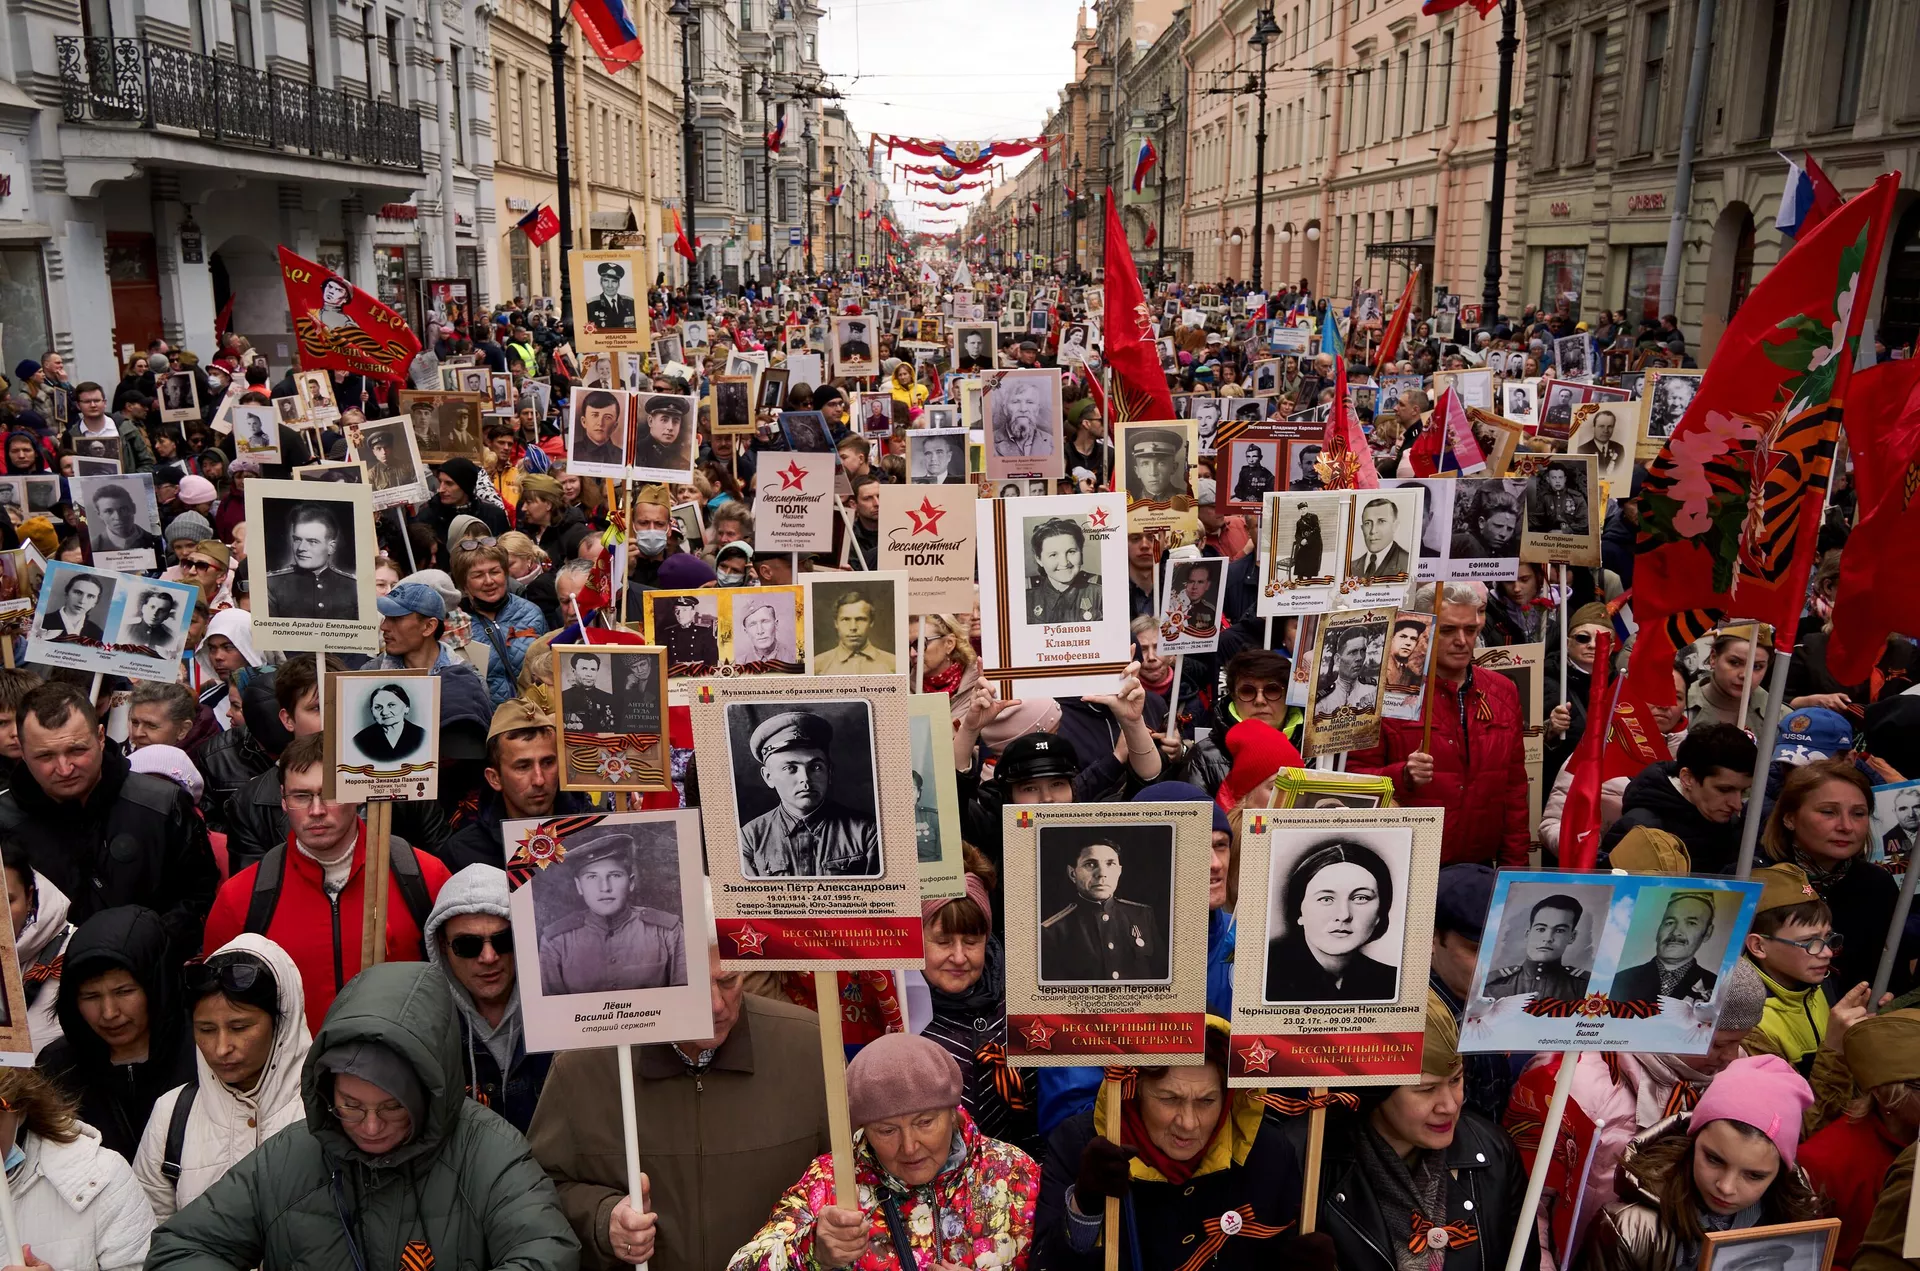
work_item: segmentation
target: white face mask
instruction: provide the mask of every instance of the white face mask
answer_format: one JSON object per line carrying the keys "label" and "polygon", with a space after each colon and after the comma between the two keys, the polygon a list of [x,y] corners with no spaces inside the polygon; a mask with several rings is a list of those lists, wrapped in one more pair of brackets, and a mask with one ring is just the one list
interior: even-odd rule
{"label": "white face mask", "polygon": [[668,532],[664,530],[650,529],[636,531],[634,538],[635,546],[641,553],[650,557],[662,555],[668,544]]}

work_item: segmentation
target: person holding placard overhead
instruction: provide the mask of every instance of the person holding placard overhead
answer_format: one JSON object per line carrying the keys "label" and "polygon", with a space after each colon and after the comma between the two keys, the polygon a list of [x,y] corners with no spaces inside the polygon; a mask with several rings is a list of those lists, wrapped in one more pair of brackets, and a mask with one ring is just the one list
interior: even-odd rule
{"label": "person holding placard overhead", "polygon": [[1020,1149],[983,1135],[960,1103],[963,1083],[959,1066],[938,1044],[922,1036],[890,1032],[868,1044],[846,1067],[847,1103],[854,1134],[854,1163],[860,1188],[876,1199],[871,1211],[836,1206],[832,1155],[819,1156],[779,1201],[763,1228],[732,1257],[728,1271],[782,1271],[794,1267],[860,1267],[862,1271],[911,1271],[940,1265],[1020,1267],[1026,1265],[1034,1235],[1035,1201],[1041,1185],[1039,1166]]}

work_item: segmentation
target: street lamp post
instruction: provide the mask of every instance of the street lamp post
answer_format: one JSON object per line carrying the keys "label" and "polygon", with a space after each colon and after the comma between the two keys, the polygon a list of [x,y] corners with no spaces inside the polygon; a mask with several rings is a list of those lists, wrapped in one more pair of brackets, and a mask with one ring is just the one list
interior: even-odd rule
{"label": "street lamp post", "polygon": [[834,195],[836,187],[836,165],[834,155],[830,152],[827,163],[827,198],[825,208],[829,233],[828,269],[831,274],[839,269],[839,260],[837,252],[837,227],[838,207]]}
{"label": "street lamp post", "polygon": [[568,8],[562,6],[559,0],[550,0],[551,39],[549,48],[554,84],[555,149],[557,188],[557,213],[559,221],[559,302],[563,329],[572,335],[571,288],[568,255],[573,243],[570,189],[570,156],[566,110],[566,49],[565,36]]}
{"label": "street lamp post", "polygon": [[1080,249],[1078,235],[1078,222],[1080,218],[1080,184],[1081,162],[1077,156],[1071,163],[1071,180],[1068,187],[1069,197],[1067,212],[1069,223],[1069,246],[1075,271],[1080,268]]}
{"label": "street lamp post", "polygon": [[1160,153],[1157,178],[1158,189],[1158,222],[1157,233],[1158,255],[1156,266],[1157,280],[1163,284],[1166,280],[1166,220],[1167,168],[1169,152],[1168,130],[1172,116],[1173,104],[1169,91],[1163,87],[1160,100]]}
{"label": "street lamp post", "polygon": [[698,135],[694,119],[691,41],[699,17],[687,0],[673,0],[666,14],[680,23],[682,33],[684,202],[686,215],[685,233],[695,256],[689,264],[689,289],[699,287],[699,254],[695,187],[696,167],[698,160]]}
{"label": "street lamp post", "polygon": [[772,118],[772,97],[767,75],[762,72],[762,85],[758,94],[762,104],[763,146],[762,178],[763,228],[763,282],[770,284],[773,277],[773,241],[771,235],[771,179],[772,151],[766,146],[765,134],[771,132]]}
{"label": "street lamp post", "polygon": [[803,127],[803,140],[806,164],[803,191],[803,238],[805,246],[806,271],[810,278],[814,273],[814,258],[812,244],[812,234],[813,224],[811,199],[814,188],[814,136],[810,117]]}
{"label": "street lamp post", "polygon": [[1493,156],[1492,185],[1488,207],[1488,232],[1482,303],[1482,326],[1489,328],[1497,324],[1500,311],[1502,234],[1508,161],[1514,59],[1518,44],[1516,29],[1516,0],[1504,0],[1501,37],[1497,45],[1499,60],[1499,76],[1497,88],[1496,129]]}
{"label": "street lamp post", "polygon": [[1280,32],[1270,7],[1259,10],[1250,40],[1260,51],[1260,66],[1257,93],[1258,122],[1254,174],[1253,285],[1256,291],[1265,292],[1263,263],[1264,159],[1267,137],[1266,99],[1268,54],[1270,42]]}

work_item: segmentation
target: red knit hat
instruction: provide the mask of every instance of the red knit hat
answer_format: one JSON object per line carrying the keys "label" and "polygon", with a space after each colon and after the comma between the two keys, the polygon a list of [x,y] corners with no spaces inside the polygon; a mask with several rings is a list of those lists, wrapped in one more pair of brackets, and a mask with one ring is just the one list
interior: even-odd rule
{"label": "red knit hat", "polygon": [[1216,795],[1216,802],[1229,813],[1261,785],[1271,780],[1282,767],[1304,767],[1300,752],[1285,735],[1265,722],[1257,720],[1243,720],[1229,729],[1224,740],[1225,747],[1233,759],[1231,770]]}

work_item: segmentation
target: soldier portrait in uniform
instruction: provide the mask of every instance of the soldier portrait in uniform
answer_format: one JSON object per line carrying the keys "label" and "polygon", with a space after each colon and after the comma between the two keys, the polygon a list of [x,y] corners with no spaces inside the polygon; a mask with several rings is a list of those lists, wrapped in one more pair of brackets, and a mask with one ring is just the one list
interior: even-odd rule
{"label": "soldier portrait in uniform", "polygon": [[689,984],[676,841],[669,825],[595,825],[566,835],[563,859],[532,877],[541,994],[549,996],[625,992],[674,987]]}
{"label": "soldier portrait in uniform", "polygon": [[797,452],[818,453],[831,453],[835,448],[822,413],[815,411],[783,411],[779,418],[779,424],[789,450]]}
{"label": "soldier portrait in uniform", "polygon": [[615,702],[611,681],[610,655],[596,652],[574,651],[557,660],[560,671],[564,726],[570,732],[612,733],[615,729]]}
{"label": "soldier portrait in uniform", "polygon": [[1172,562],[1168,566],[1161,608],[1162,649],[1173,653],[1204,651],[1212,640],[1217,643],[1220,627],[1221,594],[1225,579],[1225,562],[1219,558],[1203,558],[1196,560]]}
{"label": "soldier portrait in uniform", "polygon": [[1177,496],[1189,497],[1187,440],[1183,431],[1176,428],[1133,427],[1124,429],[1125,447],[1125,486],[1129,502],[1168,503]]}
{"label": "soldier portrait in uniform", "polygon": [[352,509],[318,501],[304,502],[275,498],[263,499],[264,524],[261,528],[268,551],[267,589],[270,611],[275,618],[322,619],[356,619],[359,615],[357,579],[352,569],[356,556],[353,538],[360,526],[347,520]]}
{"label": "soldier portrait in uniform", "polygon": [[409,443],[404,423],[390,422],[363,425],[357,453],[366,466],[368,479],[376,495],[422,483],[416,451]]}
{"label": "soldier portrait in uniform", "polygon": [[122,628],[117,638],[116,643],[143,645],[161,654],[184,642],[185,624],[179,621],[182,606],[178,596],[167,590],[155,588],[135,593],[125,608]]}
{"label": "soldier portrait in uniform", "polygon": [[1036,899],[1039,916],[1038,982],[1043,985],[1166,983],[1172,978],[1170,945],[1175,835],[1171,825],[1134,824],[1109,826],[1075,825],[1045,826],[1039,830]]}
{"label": "soldier portrait in uniform", "polygon": [[845,376],[870,376],[878,374],[878,360],[875,353],[875,327],[872,319],[865,316],[841,316],[833,319],[833,340],[834,360],[837,374]]}
{"label": "soldier portrait in uniform", "polygon": [[729,661],[736,666],[765,671],[800,669],[795,610],[795,595],[792,591],[773,589],[731,595],[732,616]]}
{"label": "soldier portrait in uniform", "polygon": [[896,671],[898,650],[895,646],[895,588],[891,579],[862,578],[856,573],[849,582],[814,582],[810,589],[810,619],[812,623],[813,675],[890,674]]}
{"label": "soldier portrait in uniform", "polygon": [[[1052,458],[1061,450],[1060,376],[1051,370],[1008,371],[985,395],[991,454],[1014,461]],[[1012,462],[1007,468],[1025,468],[1020,462]]]}
{"label": "soldier portrait in uniform", "polygon": [[668,664],[675,675],[702,674],[719,664],[719,596],[717,592],[698,595],[683,593],[649,594],[652,642],[666,648]]}
{"label": "soldier portrait in uniform", "polygon": [[1841,1232],[1841,1218],[1830,1217],[1797,1222],[1721,1231],[1705,1230],[1697,1271],[1831,1271]]}
{"label": "soldier portrait in uniform", "polygon": [[1231,441],[1220,446],[1218,451],[1225,459],[1222,485],[1229,490],[1231,501],[1257,507],[1269,491],[1279,488],[1276,483],[1278,442],[1247,442]]}
{"label": "soldier portrait in uniform", "polygon": [[1316,720],[1331,722],[1341,711],[1360,716],[1376,714],[1379,708],[1378,689],[1379,668],[1387,631],[1386,624],[1368,621],[1328,620],[1322,633],[1319,677],[1311,711]]}
{"label": "soldier portrait in uniform", "polygon": [[1527,533],[1581,537],[1586,537],[1590,530],[1588,493],[1586,487],[1587,465],[1577,461],[1553,461],[1528,480]]}
{"label": "soldier portrait in uniform", "polygon": [[[1373,826],[1337,832],[1321,827],[1274,830],[1269,865],[1269,904],[1263,1000],[1270,1003],[1395,1001],[1398,997],[1408,879],[1412,852],[1412,830],[1401,827]],[[1307,806],[1320,806],[1316,796],[1308,796]]]}
{"label": "soldier portrait in uniform", "polygon": [[586,323],[595,330],[623,332],[637,330],[636,307],[633,284],[624,265],[609,261],[594,262],[588,261],[582,264],[582,273],[590,276],[583,280],[582,294],[592,296],[585,306]]}
{"label": "soldier portrait in uniform", "polygon": [[1022,617],[1027,626],[1063,623],[1094,623],[1102,620],[1104,613],[1102,578],[1098,572],[1099,552],[1088,552],[1086,518],[1071,516],[1032,516],[1025,518],[1024,553],[1025,596]]}
{"label": "soldier portrait in uniform", "polygon": [[233,435],[238,454],[258,459],[263,463],[280,463],[279,444],[279,420],[272,407],[255,404],[235,405],[233,413]]}
{"label": "soldier portrait in uniform", "polygon": [[74,477],[70,482],[77,500],[86,511],[86,526],[94,563],[104,568],[132,571],[149,569],[163,563],[168,549],[157,533],[151,474],[131,474],[96,477]]}
{"label": "soldier portrait in uniform", "polygon": [[795,710],[776,703],[729,703],[724,710],[740,843],[740,870],[745,878],[872,878],[883,876],[872,708],[864,699],[809,701]]}
{"label": "soldier portrait in uniform", "polygon": [[956,324],[954,331],[955,340],[954,369],[960,373],[992,369],[994,362],[997,328],[993,323],[983,324]]}
{"label": "soldier portrait in uniform", "polygon": [[714,431],[748,432],[753,430],[754,425],[751,375],[718,377],[713,383]]}
{"label": "soldier portrait in uniform", "polygon": [[626,415],[630,395],[606,389],[587,389],[575,387],[571,397],[571,425],[568,431],[568,470],[589,476],[627,477],[626,454],[628,433]]}
{"label": "soldier portrait in uniform", "polygon": [[1489,932],[1494,948],[1479,998],[1500,999],[1530,994],[1546,1000],[1577,1002],[1586,998],[1598,940],[1606,925],[1612,888],[1605,884],[1515,883],[1508,890],[1497,933]]}
{"label": "soldier portrait in uniform", "polygon": [[686,481],[692,471],[697,404],[694,398],[665,394],[649,394],[639,400],[639,413],[635,420],[631,466],[641,470],[637,475],[644,478]]}
{"label": "soldier portrait in uniform", "polygon": [[420,753],[426,739],[426,729],[409,719],[412,702],[406,687],[398,682],[378,685],[367,697],[365,715],[368,722],[354,734],[353,744],[363,756],[383,763],[402,761]]}

